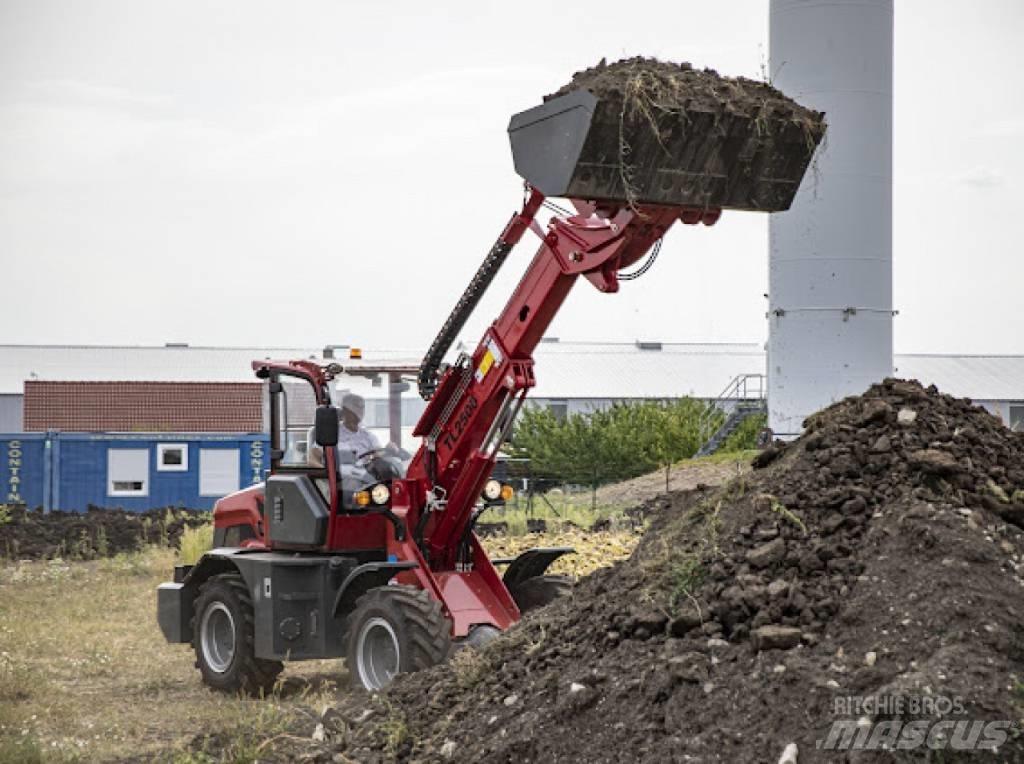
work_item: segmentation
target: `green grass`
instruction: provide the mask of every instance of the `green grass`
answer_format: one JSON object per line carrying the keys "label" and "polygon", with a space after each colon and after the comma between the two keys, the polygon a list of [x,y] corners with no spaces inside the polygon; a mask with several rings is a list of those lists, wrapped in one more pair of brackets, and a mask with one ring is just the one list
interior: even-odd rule
{"label": "green grass", "polygon": [[209,523],[195,528],[185,528],[181,536],[179,544],[179,553],[181,564],[190,565],[197,563],[204,553],[212,549],[214,529],[213,524]]}
{"label": "green grass", "polygon": [[760,451],[756,449],[744,449],[727,451],[722,449],[712,455],[701,457],[696,457],[683,463],[696,464],[704,463],[711,464],[717,464],[733,462],[742,462],[752,460]]}
{"label": "green grass", "polygon": [[703,581],[705,573],[699,557],[695,555],[683,555],[674,561],[670,569],[669,610],[673,613],[677,613],[679,607],[689,598],[693,596],[693,592],[698,588]]}

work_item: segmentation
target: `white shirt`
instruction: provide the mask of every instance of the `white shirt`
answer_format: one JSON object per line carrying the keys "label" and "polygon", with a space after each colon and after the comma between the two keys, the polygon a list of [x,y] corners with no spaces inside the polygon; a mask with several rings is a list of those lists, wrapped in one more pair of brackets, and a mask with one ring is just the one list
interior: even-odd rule
{"label": "white shirt", "polygon": [[367,452],[380,449],[381,445],[378,439],[370,432],[361,427],[357,431],[353,432],[342,424],[339,426],[339,440],[337,448],[340,450],[346,450],[351,452],[358,458]]}

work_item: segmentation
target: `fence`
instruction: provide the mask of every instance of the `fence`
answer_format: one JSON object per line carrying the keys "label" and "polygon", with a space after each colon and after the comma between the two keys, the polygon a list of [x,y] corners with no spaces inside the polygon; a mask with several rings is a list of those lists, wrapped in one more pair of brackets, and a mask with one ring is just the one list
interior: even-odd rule
{"label": "fence", "polygon": [[649,499],[666,491],[692,488],[696,483],[728,479],[739,472],[749,456],[749,451],[735,453],[735,458],[719,458],[712,460],[684,461],[669,468],[637,474],[636,465],[623,462],[605,464],[586,482],[566,480],[564,476],[542,471],[528,458],[502,458],[495,467],[495,477],[514,486],[515,494],[503,507],[496,507],[485,512],[480,521],[484,526],[509,526],[512,532],[540,529],[543,520],[549,527],[552,520],[558,525],[567,523],[587,528],[603,524],[631,523],[632,510]]}

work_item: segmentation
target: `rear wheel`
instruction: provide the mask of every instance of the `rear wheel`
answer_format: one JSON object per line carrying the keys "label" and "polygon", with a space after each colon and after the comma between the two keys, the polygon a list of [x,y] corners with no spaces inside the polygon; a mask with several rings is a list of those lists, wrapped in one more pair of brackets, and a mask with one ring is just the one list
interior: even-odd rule
{"label": "rear wheel", "polygon": [[353,682],[373,691],[387,687],[397,674],[415,671],[435,665],[447,659],[451,648],[451,623],[442,613],[440,604],[419,588],[402,585],[387,585],[371,589],[358,599],[349,620],[347,664]]}
{"label": "rear wheel", "polygon": [[206,684],[221,691],[258,695],[269,693],[283,668],[283,663],[256,658],[254,654],[253,608],[247,589],[241,576],[236,574],[222,574],[213,577],[203,584],[196,600],[193,621],[193,647],[196,653],[196,663]]}
{"label": "rear wheel", "polygon": [[559,598],[570,594],[574,583],[570,577],[559,575],[544,575],[530,578],[509,587],[509,591],[521,612],[525,613],[547,605]]}

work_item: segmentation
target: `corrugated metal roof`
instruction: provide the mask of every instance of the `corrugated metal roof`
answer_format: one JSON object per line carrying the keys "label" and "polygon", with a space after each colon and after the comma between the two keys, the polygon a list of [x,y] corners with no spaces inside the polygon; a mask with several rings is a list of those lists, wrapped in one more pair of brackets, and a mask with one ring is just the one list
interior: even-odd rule
{"label": "corrugated metal roof", "polygon": [[1015,401],[1024,400],[1024,356],[996,355],[948,355],[896,354],[894,360],[896,377],[917,379],[925,384],[934,384],[943,392],[959,397],[969,397],[979,401]]}
{"label": "corrugated metal roof", "polygon": [[[541,342],[535,353],[538,386],[532,395],[545,398],[663,398],[684,395],[708,398],[717,396],[734,377],[741,374],[764,373],[767,364],[760,343],[662,343],[660,351],[643,349],[634,343]],[[262,358],[320,358],[322,348],[133,347],[0,345],[0,393],[22,393],[24,380],[100,380],[252,382],[251,360]],[[1024,356],[935,355],[897,354],[894,360],[897,376],[915,378],[952,394],[982,400],[1024,400]],[[420,350],[377,350],[363,348],[363,365],[415,365],[421,356]],[[366,383],[366,397],[386,397],[386,388],[369,389]],[[340,364],[356,366],[360,363],[339,357]]]}

